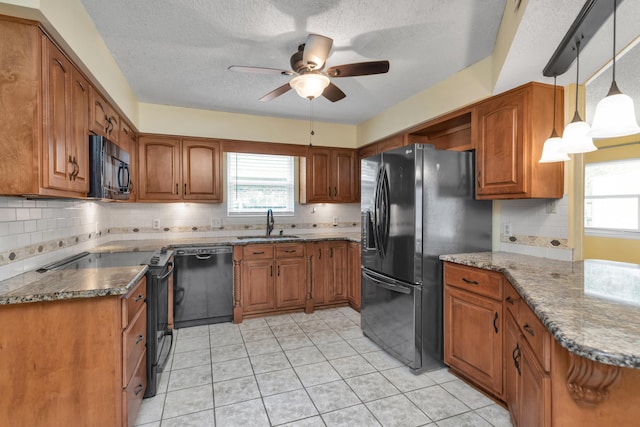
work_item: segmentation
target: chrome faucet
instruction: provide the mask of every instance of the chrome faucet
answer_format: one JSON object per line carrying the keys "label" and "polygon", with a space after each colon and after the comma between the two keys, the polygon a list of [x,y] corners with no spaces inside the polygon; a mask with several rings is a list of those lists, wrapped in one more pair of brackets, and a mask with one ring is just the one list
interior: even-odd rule
{"label": "chrome faucet", "polygon": [[272,209],[268,209],[267,213],[267,217],[266,236],[269,237],[274,228],[275,223],[273,215]]}

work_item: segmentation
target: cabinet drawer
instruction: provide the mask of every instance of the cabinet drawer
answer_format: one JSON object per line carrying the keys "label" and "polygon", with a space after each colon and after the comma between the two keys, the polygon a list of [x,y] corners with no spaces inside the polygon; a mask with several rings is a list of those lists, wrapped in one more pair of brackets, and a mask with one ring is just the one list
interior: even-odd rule
{"label": "cabinet drawer", "polygon": [[458,264],[445,263],[444,274],[445,284],[451,286],[466,290],[473,293],[486,296],[498,300],[502,301],[503,285],[503,278],[502,274],[496,273],[481,269],[457,265]]}
{"label": "cabinet drawer", "polygon": [[128,384],[138,361],[145,349],[146,343],[146,306],[144,306],[138,311],[129,325],[123,332],[122,341],[123,339],[123,386]]}
{"label": "cabinet drawer", "polygon": [[145,350],[137,364],[133,375],[130,381],[123,390],[122,398],[123,416],[123,426],[133,426],[140,408],[146,387],[147,384],[146,379],[146,352]]}
{"label": "cabinet drawer", "polygon": [[522,330],[523,335],[533,351],[537,359],[545,371],[549,371],[550,366],[551,336],[546,328],[531,309],[523,302],[521,304],[519,324]]}
{"label": "cabinet drawer", "polygon": [[519,320],[519,313],[521,302],[521,298],[519,294],[508,281],[504,287],[505,299],[505,306],[507,309],[513,316],[517,323]]}
{"label": "cabinet drawer", "polygon": [[146,302],[146,277],[143,276],[136,286],[122,299],[122,329],[126,328],[132,320],[135,315]]}
{"label": "cabinet drawer", "polygon": [[253,260],[258,259],[272,259],[274,256],[274,250],[273,245],[265,244],[256,244],[252,245],[248,245],[243,248],[243,259],[249,259]]}
{"label": "cabinet drawer", "polygon": [[291,244],[277,244],[275,248],[276,258],[281,258],[300,257],[304,256],[304,243],[293,243]]}

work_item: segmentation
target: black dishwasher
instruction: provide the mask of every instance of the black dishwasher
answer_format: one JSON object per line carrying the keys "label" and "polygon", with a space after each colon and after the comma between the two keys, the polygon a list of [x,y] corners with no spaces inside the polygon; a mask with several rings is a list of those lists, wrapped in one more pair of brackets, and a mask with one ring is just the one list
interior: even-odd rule
{"label": "black dishwasher", "polygon": [[233,272],[232,247],[227,246],[223,247],[197,247],[181,248],[174,251],[175,259],[174,311],[174,326],[177,328],[231,321],[233,317]]}

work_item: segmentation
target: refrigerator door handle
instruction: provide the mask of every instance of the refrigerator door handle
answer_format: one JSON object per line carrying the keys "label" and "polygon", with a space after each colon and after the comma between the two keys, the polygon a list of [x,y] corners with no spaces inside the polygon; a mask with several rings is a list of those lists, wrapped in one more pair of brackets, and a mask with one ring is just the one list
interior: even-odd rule
{"label": "refrigerator door handle", "polygon": [[376,186],[374,196],[374,200],[373,219],[372,224],[373,234],[373,238],[376,251],[381,258],[383,257],[380,248],[381,247],[380,242],[379,226],[380,222],[380,212],[381,208],[380,204],[382,175],[383,170],[381,168],[378,172],[376,180]]}
{"label": "refrigerator door handle", "polygon": [[384,257],[386,253],[389,240],[390,220],[390,189],[388,175],[384,168],[382,172],[381,188],[382,218],[382,230],[380,242],[382,257]]}
{"label": "refrigerator door handle", "polygon": [[368,279],[373,282],[378,286],[392,291],[401,293],[406,294],[411,294],[411,289],[401,285],[398,285],[380,280],[379,279],[364,271],[361,273]]}

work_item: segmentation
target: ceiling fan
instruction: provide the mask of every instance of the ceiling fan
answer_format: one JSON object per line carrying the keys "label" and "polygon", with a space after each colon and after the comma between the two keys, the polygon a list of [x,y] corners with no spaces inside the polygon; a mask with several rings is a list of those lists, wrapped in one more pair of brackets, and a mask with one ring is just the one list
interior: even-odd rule
{"label": "ceiling fan", "polygon": [[387,73],[389,69],[389,61],[385,60],[346,64],[330,67],[323,71],[326,60],[330,53],[333,42],[331,38],[317,34],[309,34],[305,43],[300,45],[297,52],[292,55],[290,59],[291,70],[287,70],[263,67],[243,66],[233,65],[227,68],[232,71],[267,74],[294,75],[291,81],[277,88],[261,97],[259,101],[269,101],[287,92],[292,88],[302,97],[312,99],[321,95],[333,102],[339,101],[346,96],[344,92],[331,82],[329,78],[350,77]]}

